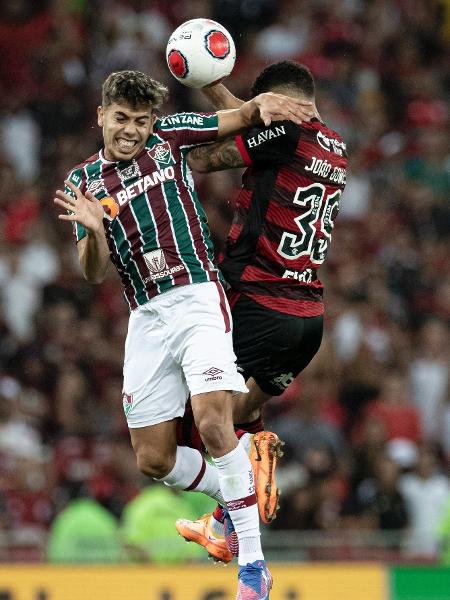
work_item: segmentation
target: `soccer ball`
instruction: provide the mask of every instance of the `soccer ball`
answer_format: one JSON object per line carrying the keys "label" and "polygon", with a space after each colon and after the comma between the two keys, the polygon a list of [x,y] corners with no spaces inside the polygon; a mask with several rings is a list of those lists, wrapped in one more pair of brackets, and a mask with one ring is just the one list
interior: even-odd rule
{"label": "soccer ball", "polygon": [[200,88],[216,82],[230,74],[234,66],[236,55],[234,42],[228,31],[218,23],[210,19],[198,18],[186,22],[179,26],[172,34],[169,39],[166,50],[166,58],[169,69],[173,76],[184,85],[194,88]]}

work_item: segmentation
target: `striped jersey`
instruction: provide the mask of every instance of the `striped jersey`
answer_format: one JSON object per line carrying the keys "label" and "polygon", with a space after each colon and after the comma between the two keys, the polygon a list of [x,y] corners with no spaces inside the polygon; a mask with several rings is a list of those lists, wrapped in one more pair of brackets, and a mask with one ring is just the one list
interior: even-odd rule
{"label": "striped jersey", "polygon": [[241,292],[263,305],[279,312],[300,316],[317,316],[323,313],[323,287],[317,275],[317,270],[325,259],[346,178],[347,154],[345,144],[337,133],[329,129],[316,118],[309,123],[297,125],[289,121],[273,122],[270,126],[253,129],[235,138],[237,146],[248,168],[244,174],[242,188],[237,199],[235,214],[220,267],[231,288],[229,296],[231,303]]}
{"label": "striped jersey", "polygon": [[[196,194],[192,177],[186,161],[186,154],[192,146],[216,141],[218,128],[217,113],[182,113],[160,118],[155,123],[154,130],[142,151],[131,161],[107,161],[101,151],[75,167],[67,178],[84,192],[90,191],[103,206],[105,213],[103,221],[111,259],[120,274],[129,308],[133,309],[174,286],[218,280],[218,270],[213,263],[213,250],[206,216]],[[75,222],[74,232],[77,242],[86,235],[86,228]]]}

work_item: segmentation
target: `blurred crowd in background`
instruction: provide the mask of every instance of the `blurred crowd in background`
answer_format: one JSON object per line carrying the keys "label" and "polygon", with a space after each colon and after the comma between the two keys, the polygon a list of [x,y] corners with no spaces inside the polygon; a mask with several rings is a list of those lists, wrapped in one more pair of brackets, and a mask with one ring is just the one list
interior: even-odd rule
{"label": "blurred crowd in background", "polygon": [[[82,277],[69,224],[58,221],[53,199],[68,170],[102,146],[95,115],[103,79],[112,71],[130,68],[145,71],[169,86],[172,94],[162,113],[210,109],[200,93],[183,87],[170,77],[165,62],[165,45],[172,30],[187,18],[210,17],[226,25],[236,40],[238,59],[227,86],[238,96],[246,100],[252,80],[266,64],[286,58],[304,62],[317,80],[317,104],[324,121],[343,136],[349,149],[350,169],[330,250],[320,275],[325,284],[326,332],[319,355],[283,396],[272,401],[265,412],[266,424],[286,440],[286,454],[280,465],[281,509],[272,531],[297,529],[331,536],[350,531],[384,532],[395,559],[450,560],[450,404],[449,399],[450,233],[450,2],[446,0],[43,0],[1,0],[0,15],[0,559],[44,558],[41,543],[56,516],[75,498],[88,495],[117,519],[148,483],[137,471],[122,410],[121,381],[127,309],[114,268],[102,286],[91,286]],[[237,171],[196,177],[198,193],[207,211],[217,253],[223,247],[242,173]]]}

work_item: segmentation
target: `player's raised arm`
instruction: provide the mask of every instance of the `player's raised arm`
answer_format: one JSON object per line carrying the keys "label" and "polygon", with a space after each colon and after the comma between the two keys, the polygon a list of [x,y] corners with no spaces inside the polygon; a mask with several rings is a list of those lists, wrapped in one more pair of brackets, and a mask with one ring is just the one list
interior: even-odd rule
{"label": "player's raised arm", "polygon": [[82,193],[71,181],[65,181],[66,186],[72,191],[73,195],[57,189],[54,202],[68,212],[59,215],[59,219],[77,223],[85,228],[88,234],[77,243],[80,264],[85,278],[91,283],[101,283],[106,275],[109,262],[109,250],[106,240],[103,224],[104,209],[91,192]]}
{"label": "player's raised arm", "polygon": [[[267,126],[271,124],[273,120],[290,120],[297,124],[301,124],[304,120],[304,102],[300,99],[270,92],[261,94],[242,104],[238,109],[218,111],[218,138],[227,137],[251,127],[263,124]],[[310,119],[315,114],[311,111],[312,114],[306,120]]]}
{"label": "player's raised arm", "polygon": [[214,85],[210,85],[202,88],[201,91],[211,104],[216,110],[227,110],[239,108],[245,102],[238,98],[231,93],[226,86],[220,83]]}

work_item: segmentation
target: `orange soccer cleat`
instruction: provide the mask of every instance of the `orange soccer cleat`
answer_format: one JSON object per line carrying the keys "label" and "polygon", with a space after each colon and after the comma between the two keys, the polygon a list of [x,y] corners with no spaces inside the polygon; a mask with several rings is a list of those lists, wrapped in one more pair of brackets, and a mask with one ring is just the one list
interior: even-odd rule
{"label": "orange soccer cleat", "polygon": [[233,558],[232,552],[228,549],[226,540],[224,535],[220,536],[213,532],[210,525],[211,514],[207,514],[194,521],[183,519],[178,519],[175,525],[178,532],[187,542],[194,542],[202,546],[207,550],[210,557],[216,562],[229,563]]}
{"label": "orange soccer cleat", "polygon": [[281,449],[284,443],[279,440],[278,436],[274,433],[266,431],[262,431],[252,435],[249,457],[253,468],[255,480],[255,486],[259,512],[261,520],[267,524],[274,520],[278,509],[279,491],[276,484],[275,475],[275,470],[278,458],[283,455]]}

